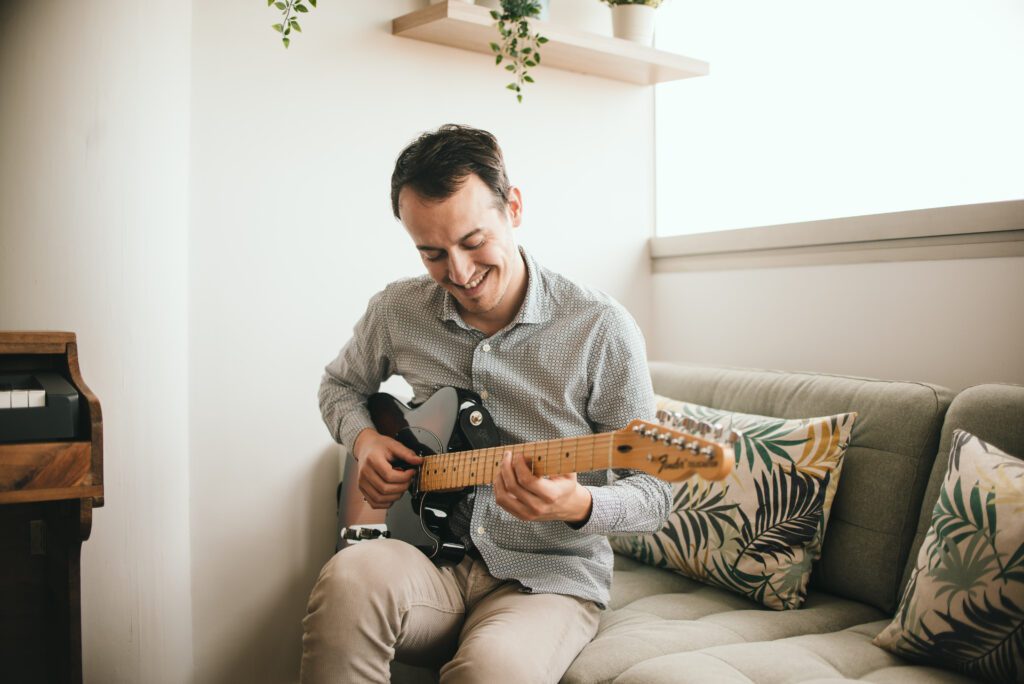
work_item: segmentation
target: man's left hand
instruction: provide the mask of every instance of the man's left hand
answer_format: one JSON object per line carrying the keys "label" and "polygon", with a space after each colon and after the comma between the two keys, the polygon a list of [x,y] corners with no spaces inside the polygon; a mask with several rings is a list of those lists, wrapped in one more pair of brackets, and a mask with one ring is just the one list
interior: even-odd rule
{"label": "man's left hand", "polygon": [[577,525],[586,521],[590,516],[592,500],[589,490],[579,484],[575,473],[539,477],[533,474],[528,461],[522,456],[505,451],[494,485],[495,499],[501,507],[519,519],[526,521],[543,521],[558,520]]}

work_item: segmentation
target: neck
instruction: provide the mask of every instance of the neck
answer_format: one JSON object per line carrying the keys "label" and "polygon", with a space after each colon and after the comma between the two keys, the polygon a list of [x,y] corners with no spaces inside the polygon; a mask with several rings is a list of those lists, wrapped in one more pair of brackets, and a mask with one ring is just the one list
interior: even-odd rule
{"label": "neck", "polygon": [[530,462],[532,471],[535,475],[542,476],[598,470],[612,467],[613,433],[604,433],[576,437],[459,452],[451,452],[427,456],[420,470],[419,490],[424,491],[447,490],[492,483],[506,451],[525,457]]}

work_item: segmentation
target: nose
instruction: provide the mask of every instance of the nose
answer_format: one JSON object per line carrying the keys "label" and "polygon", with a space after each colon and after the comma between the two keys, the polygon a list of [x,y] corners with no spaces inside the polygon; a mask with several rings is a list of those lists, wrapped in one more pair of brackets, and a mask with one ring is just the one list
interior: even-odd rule
{"label": "nose", "polygon": [[455,248],[450,251],[448,260],[449,280],[455,284],[461,286],[465,285],[471,281],[473,277],[475,266],[471,258],[463,250]]}

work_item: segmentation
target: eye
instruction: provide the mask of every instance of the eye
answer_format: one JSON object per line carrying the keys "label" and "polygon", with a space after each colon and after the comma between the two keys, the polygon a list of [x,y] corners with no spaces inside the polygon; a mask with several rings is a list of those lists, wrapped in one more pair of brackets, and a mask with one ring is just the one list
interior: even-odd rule
{"label": "eye", "polygon": [[431,254],[425,252],[421,252],[422,257],[426,261],[432,262],[436,262],[440,260],[444,256],[443,252]]}
{"label": "eye", "polygon": [[472,242],[465,244],[464,247],[469,250],[474,250],[479,248],[483,246],[486,242],[485,238],[481,237]]}

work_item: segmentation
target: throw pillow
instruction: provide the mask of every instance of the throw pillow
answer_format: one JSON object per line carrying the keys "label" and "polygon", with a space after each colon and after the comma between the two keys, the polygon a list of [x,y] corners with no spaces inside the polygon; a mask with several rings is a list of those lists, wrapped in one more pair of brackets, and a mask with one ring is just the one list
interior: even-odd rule
{"label": "throw pillow", "polygon": [[696,477],[673,486],[674,506],[666,524],[658,533],[635,536],[612,536],[612,549],[652,565],[672,569],[691,578],[737,592],[776,610],[799,608],[805,598],[812,562],[818,558],[856,413],[792,420],[729,412],[657,396],[657,407],[709,423],[728,425],[742,434],[735,446],[736,468],[726,480],[711,483]]}
{"label": "throw pillow", "polygon": [[955,669],[973,677],[1002,682],[1024,682],[1024,462],[966,432],[958,430],[954,434],[948,468],[914,570],[892,623],[875,638],[874,643],[894,653]]}

